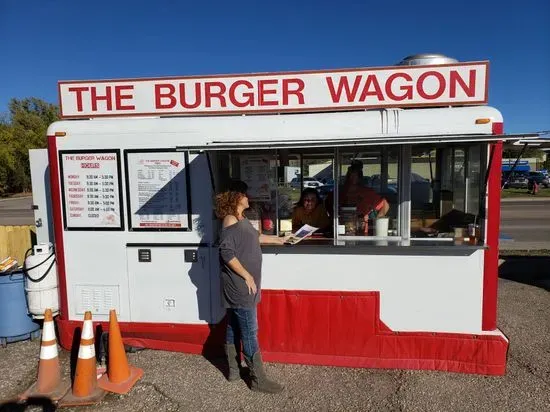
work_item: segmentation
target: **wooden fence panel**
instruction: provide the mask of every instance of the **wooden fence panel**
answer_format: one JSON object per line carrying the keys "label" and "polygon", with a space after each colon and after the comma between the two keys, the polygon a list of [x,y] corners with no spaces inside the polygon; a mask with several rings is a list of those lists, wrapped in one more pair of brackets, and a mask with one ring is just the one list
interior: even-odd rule
{"label": "wooden fence panel", "polygon": [[35,226],[0,226],[0,261],[9,256],[17,259],[18,263],[22,266],[26,252],[36,241]]}

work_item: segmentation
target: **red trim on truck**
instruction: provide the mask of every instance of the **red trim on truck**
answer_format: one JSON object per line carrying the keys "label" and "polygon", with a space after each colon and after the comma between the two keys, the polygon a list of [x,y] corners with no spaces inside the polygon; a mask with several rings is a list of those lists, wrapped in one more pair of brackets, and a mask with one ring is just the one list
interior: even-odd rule
{"label": "red trim on truck", "polygon": [[491,212],[487,214],[486,239],[486,243],[488,247],[485,251],[484,262],[483,291],[482,316],[482,330],[489,331],[496,330],[497,310],[498,268],[499,246],[500,212],[501,180],[503,145],[503,141],[489,144],[489,148],[492,155],[491,170],[488,171],[487,198],[487,210]]}
{"label": "red trim on truck", "polygon": [[[480,335],[472,334],[392,331],[379,320],[380,294],[376,292],[262,290],[262,303],[258,307],[259,336],[260,346],[265,360],[276,362],[349,367],[388,368],[435,370],[492,375],[504,375],[506,368],[508,341],[502,334]],[[222,356],[225,333],[225,321],[215,325],[136,323],[123,322],[119,323],[125,343],[134,346],[215,356]],[[82,321],[58,320],[60,343],[66,350],[71,348],[75,329],[81,327]],[[95,330],[108,330],[108,323],[102,322],[95,325]]]}

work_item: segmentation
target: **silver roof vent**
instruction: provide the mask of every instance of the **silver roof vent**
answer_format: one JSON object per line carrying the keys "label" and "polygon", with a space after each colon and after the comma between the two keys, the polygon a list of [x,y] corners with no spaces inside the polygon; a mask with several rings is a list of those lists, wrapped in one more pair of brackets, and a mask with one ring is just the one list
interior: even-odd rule
{"label": "silver roof vent", "polygon": [[443,64],[458,63],[458,60],[441,54],[433,53],[427,53],[423,54],[420,54],[408,56],[406,57],[400,62],[396,65],[404,66],[427,65],[434,65]]}

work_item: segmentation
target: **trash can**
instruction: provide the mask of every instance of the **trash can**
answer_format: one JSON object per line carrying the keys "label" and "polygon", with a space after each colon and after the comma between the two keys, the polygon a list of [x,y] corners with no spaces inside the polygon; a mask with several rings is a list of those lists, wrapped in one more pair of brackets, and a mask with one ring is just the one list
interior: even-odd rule
{"label": "trash can", "polygon": [[38,323],[33,322],[28,310],[24,286],[24,276],[21,272],[11,274],[0,274],[0,343],[2,347],[6,347],[8,343],[29,339],[37,339],[40,335],[40,327]]}

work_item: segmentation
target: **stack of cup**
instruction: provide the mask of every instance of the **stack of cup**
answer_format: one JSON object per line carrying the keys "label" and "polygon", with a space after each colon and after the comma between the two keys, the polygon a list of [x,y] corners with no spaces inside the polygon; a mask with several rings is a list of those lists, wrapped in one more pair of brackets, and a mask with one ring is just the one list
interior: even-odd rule
{"label": "stack of cup", "polygon": [[[386,237],[388,236],[389,224],[389,218],[387,217],[380,217],[375,219],[375,236],[378,237]],[[378,245],[384,246],[388,245],[388,241],[386,240],[379,240],[375,243]]]}

